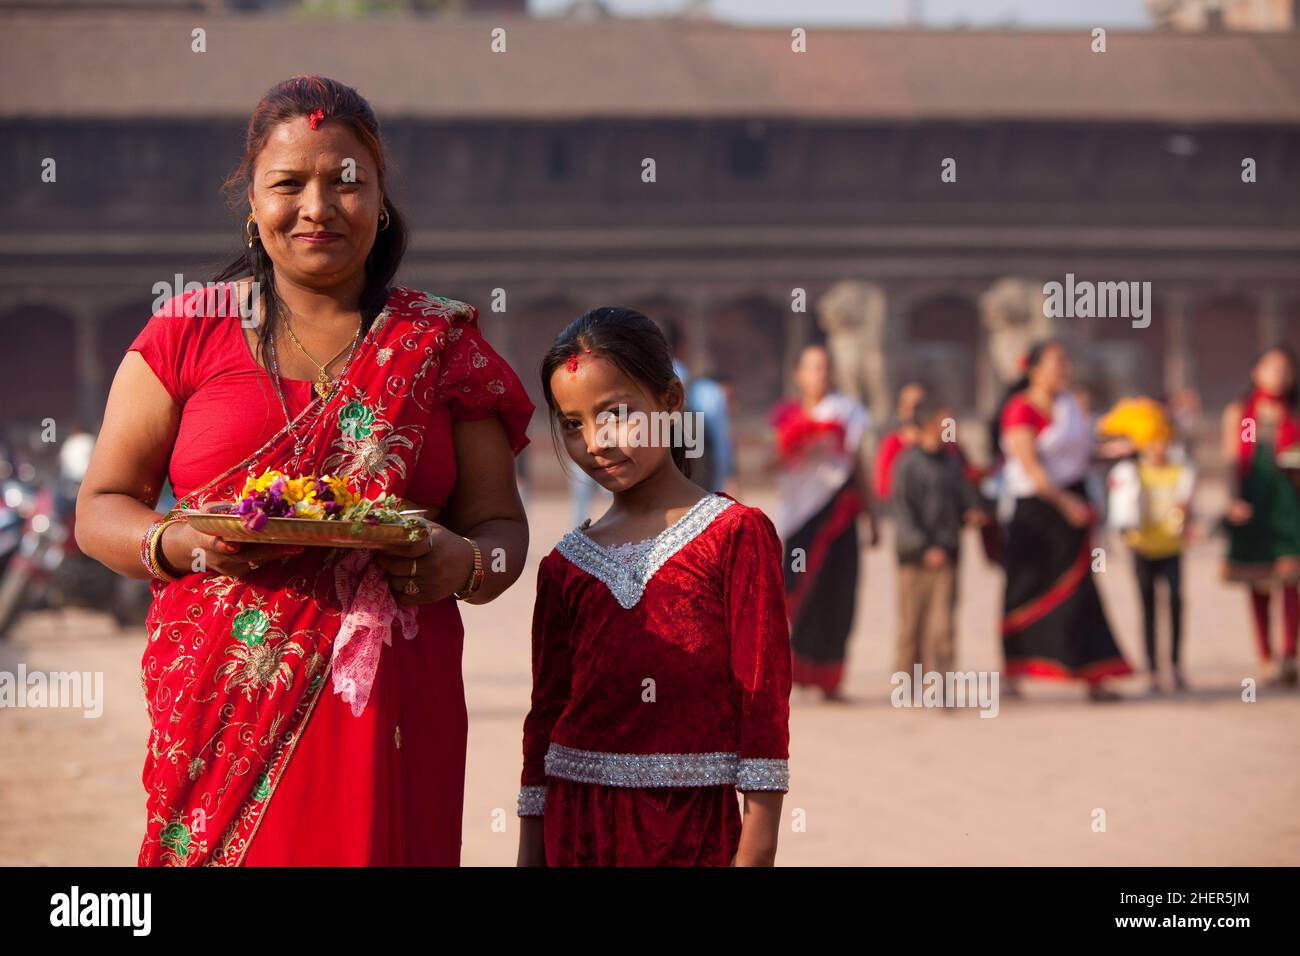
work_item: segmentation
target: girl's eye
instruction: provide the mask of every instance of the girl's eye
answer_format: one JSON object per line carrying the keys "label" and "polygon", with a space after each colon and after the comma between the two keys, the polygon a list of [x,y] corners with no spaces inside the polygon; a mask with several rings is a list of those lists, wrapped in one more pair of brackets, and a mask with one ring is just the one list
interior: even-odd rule
{"label": "girl's eye", "polygon": [[566,419],[561,424],[561,430],[573,430],[581,427],[581,423],[575,419]]}

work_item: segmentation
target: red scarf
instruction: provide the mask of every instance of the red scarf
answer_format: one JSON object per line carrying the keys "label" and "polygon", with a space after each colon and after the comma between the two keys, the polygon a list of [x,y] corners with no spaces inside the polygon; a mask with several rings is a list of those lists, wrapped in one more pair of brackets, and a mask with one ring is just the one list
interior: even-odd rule
{"label": "red scarf", "polygon": [[[1284,396],[1272,395],[1259,387],[1252,391],[1243,409],[1238,465],[1240,477],[1245,477],[1251,469],[1258,444],[1258,405],[1263,400],[1270,400],[1282,404],[1282,416],[1278,424],[1273,452],[1275,457],[1288,449],[1300,444],[1300,422],[1297,418],[1293,409],[1286,404]],[[1246,440],[1246,429],[1243,424],[1248,421],[1255,422],[1255,427],[1251,435],[1252,440]]]}
{"label": "red scarf", "polygon": [[842,448],[846,437],[844,424],[834,420],[823,421],[812,418],[799,402],[787,401],[778,405],[772,413],[771,423],[775,430],[779,457],[784,461],[798,458],[808,449],[829,435],[833,436]]}
{"label": "red scarf", "polygon": [[[147,793],[148,825],[139,858],[140,865],[238,865],[242,860],[317,699],[331,690],[328,675],[332,644],[343,615],[334,575],[345,549],[307,548],[302,554],[268,563],[239,579],[210,572],[189,574],[171,583],[155,582],[141,675],[152,726],[143,780]],[[360,495],[402,494],[420,453],[440,371],[440,354],[450,338],[462,333],[451,321],[475,322],[473,307],[406,289],[395,289],[358,347],[338,390],[325,402],[315,398],[293,423],[306,448],[295,472],[349,474]],[[288,468],[294,443],[287,427],[253,455],[181,499],[172,514],[236,498],[248,474]]]}

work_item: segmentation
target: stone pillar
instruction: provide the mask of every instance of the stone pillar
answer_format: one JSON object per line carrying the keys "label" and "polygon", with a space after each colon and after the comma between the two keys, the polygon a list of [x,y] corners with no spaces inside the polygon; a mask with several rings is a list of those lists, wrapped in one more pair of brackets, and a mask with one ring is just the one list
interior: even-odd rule
{"label": "stone pillar", "polygon": [[709,290],[695,289],[681,293],[683,328],[686,354],[684,360],[692,376],[702,375],[713,369],[713,349],[711,341],[711,331],[718,300]]}
{"label": "stone pillar", "polygon": [[[103,411],[107,390],[99,343],[97,310],[101,300],[98,296],[88,295],[74,300],[71,304],[74,325],[77,384],[76,405],[77,414],[93,432]],[[61,430],[64,435],[71,423],[66,423]]]}
{"label": "stone pillar", "polygon": [[784,358],[782,368],[783,381],[788,382],[800,354],[812,339],[812,321],[808,311],[800,312],[789,311],[784,326]]}
{"label": "stone pillar", "polygon": [[892,383],[886,358],[887,324],[887,297],[884,289],[876,283],[846,280],[836,283],[817,303],[820,325],[825,330],[835,373],[835,387],[866,404],[877,423],[888,420],[892,403]]}
{"label": "stone pillar", "polygon": [[1170,395],[1193,387],[1193,371],[1188,320],[1188,294],[1182,290],[1174,290],[1166,295],[1164,303],[1165,338],[1164,379],[1165,392]]}
{"label": "stone pillar", "polygon": [[1284,325],[1279,294],[1274,290],[1262,290],[1256,297],[1258,331],[1261,350],[1273,346],[1284,338]]}
{"label": "stone pillar", "polygon": [[996,281],[978,299],[982,323],[987,333],[989,361],[995,403],[1005,387],[1021,376],[1021,361],[1034,344],[1053,335],[1057,330],[1045,313],[1042,283],[1022,278],[1004,278]]}

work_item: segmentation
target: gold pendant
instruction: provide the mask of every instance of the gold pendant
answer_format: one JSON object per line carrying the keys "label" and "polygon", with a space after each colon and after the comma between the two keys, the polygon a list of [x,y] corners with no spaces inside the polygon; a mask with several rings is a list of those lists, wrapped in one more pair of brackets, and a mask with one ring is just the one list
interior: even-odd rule
{"label": "gold pendant", "polygon": [[331,389],[331,384],[322,375],[313,386],[318,396],[323,399],[327,397]]}

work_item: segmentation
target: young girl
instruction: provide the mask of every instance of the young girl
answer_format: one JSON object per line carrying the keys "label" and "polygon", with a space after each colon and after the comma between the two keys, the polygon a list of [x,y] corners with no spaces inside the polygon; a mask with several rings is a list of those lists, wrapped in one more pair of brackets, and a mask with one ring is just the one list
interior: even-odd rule
{"label": "young girl", "polygon": [[[788,724],[791,663],[779,540],[768,517],[724,494],[708,493],[688,479],[687,449],[664,439],[659,424],[683,412],[684,397],[666,341],[654,322],[630,309],[603,307],[584,314],[561,333],[541,364],[542,389],[569,458],[614,496],[606,514],[568,533],[540,564],[533,627],[533,705],[524,725],[519,865],[770,865],[774,862],[782,799],[788,785]],[[744,792],[743,818],[736,792]]]}
{"label": "young girl", "polygon": [[1300,500],[1294,476],[1300,468],[1300,387],[1295,353],[1285,346],[1274,346],[1261,354],[1252,367],[1252,387],[1248,394],[1225,409],[1222,428],[1224,454],[1235,476],[1234,499],[1226,516],[1230,529],[1230,546],[1224,570],[1225,579],[1249,584],[1258,655],[1267,664],[1273,657],[1269,634],[1271,593],[1276,587],[1282,594],[1284,628],[1282,655],[1271,681],[1284,686],[1297,686],[1297,646],[1300,633]]}
{"label": "young girl", "polygon": [[1171,450],[1174,438],[1173,422],[1161,404],[1147,398],[1123,399],[1098,424],[1100,434],[1126,438],[1137,453],[1136,459],[1126,459],[1115,465],[1110,474],[1111,501],[1107,520],[1133,550],[1135,571],[1143,609],[1143,633],[1149,667],[1149,690],[1152,695],[1164,692],[1159,677],[1156,624],[1157,614],[1156,581],[1163,579],[1167,588],[1170,624],[1172,679],[1176,691],[1187,690],[1180,664],[1181,637],[1183,632],[1182,559],[1196,474],[1192,464],[1176,460]]}

